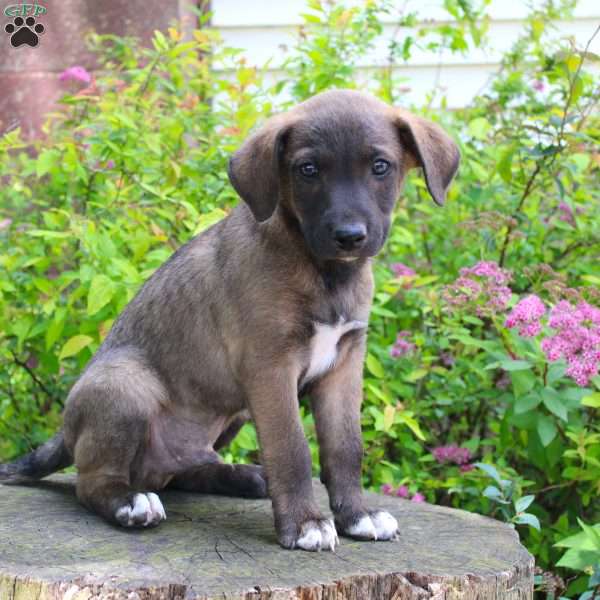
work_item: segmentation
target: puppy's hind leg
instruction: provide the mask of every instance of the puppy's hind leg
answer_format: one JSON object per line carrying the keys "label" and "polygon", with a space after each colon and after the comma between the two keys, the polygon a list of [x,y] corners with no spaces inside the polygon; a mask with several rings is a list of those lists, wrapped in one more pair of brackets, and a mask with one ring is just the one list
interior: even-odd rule
{"label": "puppy's hind leg", "polygon": [[227,464],[219,462],[215,462],[194,467],[179,474],[170,481],[170,487],[187,491],[247,498],[264,498],[268,497],[266,476],[263,467],[258,465],[236,464]]}
{"label": "puppy's hind leg", "polygon": [[65,436],[69,439],[78,473],[77,495],[80,502],[112,523],[127,527],[153,527],[167,517],[159,497],[147,488],[158,483],[152,483],[140,470],[146,448],[151,417],[156,413],[163,388],[150,369],[133,358],[120,356],[109,363],[93,365],[72,390],[65,414]]}

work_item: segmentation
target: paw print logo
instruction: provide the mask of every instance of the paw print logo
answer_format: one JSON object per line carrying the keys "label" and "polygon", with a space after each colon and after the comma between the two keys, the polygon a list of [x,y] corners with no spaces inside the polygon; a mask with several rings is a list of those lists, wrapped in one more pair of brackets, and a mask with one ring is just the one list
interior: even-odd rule
{"label": "paw print logo", "polygon": [[25,19],[19,16],[14,18],[13,23],[6,24],[4,29],[7,34],[11,35],[10,40],[11,45],[16,48],[25,44],[35,48],[39,44],[39,35],[44,33],[45,29],[41,23],[36,23],[36,19],[30,16]]}

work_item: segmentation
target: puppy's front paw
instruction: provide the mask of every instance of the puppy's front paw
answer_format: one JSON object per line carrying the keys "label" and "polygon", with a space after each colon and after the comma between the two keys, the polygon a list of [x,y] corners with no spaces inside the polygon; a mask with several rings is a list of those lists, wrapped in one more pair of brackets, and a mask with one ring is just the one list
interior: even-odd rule
{"label": "puppy's front paw", "polygon": [[310,551],[316,551],[325,550],[334,551],[336,546],[339,542],[338,536],[332,519],[320,519],[305,522],[300,529],[300,534],[295,543],[295,547]]}
{"label": "puppy's front paw", "polygon": [[125,527],[150,527],[158,525],[161,521],[166,519],[166,514],[163,506],[158,496],[154,493],[138,493],[132,496],[130,503],[118,508],[115,514],[115,517],[119,524]]}
{"label": "puppy's front paw", "polygon": [[279,541],[282,546],[289,549],[297,548],[308,551],[319,551],[323,550],[334,551],[339,541],[333,520],[325,518],[312,518],[303,522],[299,525],[290,524],[279,531]]}
{"label": "puppy's front paw", "polygon": [[372,511],[357,517],[341,530],[343,534],[356,539],[363,540],[386,541],[398,539],[398,522],[389,512],[380,510],[381,511]]}

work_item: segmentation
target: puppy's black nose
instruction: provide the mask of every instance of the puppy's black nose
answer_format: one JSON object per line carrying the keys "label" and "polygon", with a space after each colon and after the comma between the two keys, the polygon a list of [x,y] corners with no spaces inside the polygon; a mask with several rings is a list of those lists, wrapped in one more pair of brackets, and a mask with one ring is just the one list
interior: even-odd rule
{"label": "puppy's black nose", "polygon": [[360,223],[350,223],[352,224],[343,225],[336,228],[333,234],[336,244],[341,250],[350,251],[360,248],[365,242],[367,233],[365,225]]}

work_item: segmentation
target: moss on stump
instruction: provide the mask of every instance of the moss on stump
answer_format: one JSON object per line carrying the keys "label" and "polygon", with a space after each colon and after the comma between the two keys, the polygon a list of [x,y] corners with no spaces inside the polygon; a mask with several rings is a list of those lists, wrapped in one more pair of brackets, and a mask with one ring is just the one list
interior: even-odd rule
{"label": "moss on stump", "polygon": [[[370,494],[371,505],[389,510],[400,522],[401,537],[398,542],[363,543],[343,538],[335,554],[283,550],[277,545],[269,502],[169,492],[160,493],[169,519],[153,530],[126,530],[112,527],[80,506],[76,501],[72,476],[55,476],[30,487],[0,487],[0,599],[5,600],[121,600],[230,599],[243,600],[351,600],[483,599],[524,600],[533,598],[533,559],[519,542],[516,532],[502,523],[467,512]],[[321,506],[327,508],[327,497],[321,485],[314,483]]]}

